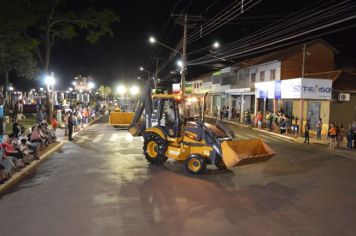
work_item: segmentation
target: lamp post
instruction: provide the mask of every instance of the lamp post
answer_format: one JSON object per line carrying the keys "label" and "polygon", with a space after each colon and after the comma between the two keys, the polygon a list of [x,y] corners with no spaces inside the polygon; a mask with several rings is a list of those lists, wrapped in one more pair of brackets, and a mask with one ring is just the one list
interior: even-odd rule
{"label": "lamp post", "polygon": [[[147,70],[143,67],[142,66],[139,68],[141,72],[142,71],[147,72],[148,80],[149,80],[151,75],[153,75],[153,74],[152,72]],[[158,87],[157,78],[153,77],[154,83],[154,87],[157,92],[157,85]]]}
{"label": "lamp post", "polygon": [[53,108],[54,96],[54,88],[55,82],[56,82],[54,77],[54,73],[52,71],[51,75],[47,75],[45,78],[45,83],[47,87],[47,93],[48,111],[48,116],[47,118],[49,122],[52,118],[53,116],[53,112],[54,106]]}
{"label": "lamp post", "polygon": [[123,85],[119,85],[118,87],[117,85],[116,92],[117,93],[118,93],[120,97],[120,108],[123,109],[124,107],[124,102],[125,104],[124,98],[125,100],[125,95],[127,91],[126,87]]}
{"label": "lamp post", "polygon": [[[149,38],[149,42],[153,44],[157,43],[158,44],[174,52],[175,53],[180,55],[181,59],[181,67],[181,90],[183,97],[185,96],[185,85],[186,71],[187,57],[186,53],[186,49],[187,27],[187,23],[186,25],[187,20],[187,16],[185,16],[184,22],[183,43],[182,53],[177,50],[162,43],[158,41],[153,37],[152,36]],[[184,99],[183,100],[183,111],[185,117],[186,115],[186,111],[184,103]]]}

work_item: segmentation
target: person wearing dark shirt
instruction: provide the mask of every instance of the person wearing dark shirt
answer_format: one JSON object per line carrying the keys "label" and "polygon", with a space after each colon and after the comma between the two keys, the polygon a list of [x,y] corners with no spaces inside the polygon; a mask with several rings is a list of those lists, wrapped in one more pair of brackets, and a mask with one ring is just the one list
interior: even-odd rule
{"label": "person wearing dark shirt", "polygon": [[18,138],[19,136],[20,131],[19,126],[20,125],[16,122],[13,123],[12,132],[15,138]]}
{"label": "person wearing dark shirt", "polygon": [[305,139],[304,143],[305,143],[309,144],[309,140],[310,136],[309,137],[310,126],[310,122],[311,121],[307,120],[307,123],[306,123],[304,131]]}
{"label": "person wearing dark shirt", "polygon": [[73,132],[73,123],[72,114],[69,114],[68,121],[68,135],[69,139],[67,140],[71,141],[73,140],[72,136]]}

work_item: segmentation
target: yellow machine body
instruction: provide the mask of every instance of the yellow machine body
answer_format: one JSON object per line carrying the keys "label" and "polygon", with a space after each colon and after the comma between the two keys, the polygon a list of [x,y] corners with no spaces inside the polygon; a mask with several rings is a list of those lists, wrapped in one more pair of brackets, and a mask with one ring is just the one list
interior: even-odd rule
{"label": "yellow machine body", "polygon": [[[252,139],[250,140],[231,140],[222,142],[221,146],[222,152],[222,158],[224,163],[227,168],[231,168],[240,165],[248,164],[268,160],[276,154],[266,143],[259,139]],[[164,133],[158,128],[153,127],[146,130],[146,132],[155,133],[159,135],[163,139],[168,141],[168,146],[164,156],[174,159],[178,161],[185,161],[191,154],[197,154],[205,158],[210,158],[210,154],[213,148],[202,139],[198,141],[195,133],[185,131],[182,137],[176,138],[166,137]]]}
{"label": "yellow machine body", "polygon": [[132,121],[135,114],[134,112],[123,112],[115,110],[115,111],[110,113],[109,120],[109,125],[116,126],[125,126],[125,127],[130,125]]}
{"label": "yellow machine body", "polygon": [[[179,105],[182,98],[179,94],[156,94],[152,96],[153,102],[156,106],[149,109],[150,112],[154,111],[157,124],[147,128],[137,119],[141,116],[144,109],[145,101],[144,96],[137,114],[129,128],[130,133],[134,136],[143,135],[144,141],[143,151],[146,159],[149,163],[161,165],[169,158],[183,162],[187,171],[192,174],[198,174],[203,173],[209,163],[214,165],[219,169],[231,168],[236,166],[270,159],[275,153],[270,147],[261,140],[236,140],[235,136],[231,130],[219,122],[215,125],[204,123],[204,117],[196,122],[192,123],[185,121],[183,122],[179,114],[181,114]],[[174,119],[170,118],[174,112]]]}

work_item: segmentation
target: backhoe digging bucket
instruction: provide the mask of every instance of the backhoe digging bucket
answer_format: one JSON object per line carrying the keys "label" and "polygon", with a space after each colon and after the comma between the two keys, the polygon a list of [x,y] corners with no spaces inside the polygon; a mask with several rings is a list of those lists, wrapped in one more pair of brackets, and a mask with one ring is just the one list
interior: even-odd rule
{"label": "backhoe digging bucket", "polygon": [[250,140],[226,141],[221,144],[222,152],[222,158],[227,168],[230,168],[235,166],[264,161],[268,160],[276,154],[266,143],[259,139],[252,139]]}

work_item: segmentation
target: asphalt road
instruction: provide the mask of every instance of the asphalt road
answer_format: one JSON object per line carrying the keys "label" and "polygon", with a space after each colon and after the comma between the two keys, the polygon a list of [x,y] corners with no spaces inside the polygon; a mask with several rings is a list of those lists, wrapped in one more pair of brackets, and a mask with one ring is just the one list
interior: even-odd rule
{"label": "asphalt road", "polygon": [[235,168],[231,171],[217,171],[212,166],[204,176],[190,176],[186,174],[181,164],[170,161],[163,166],[150,166],[145,161],[142,152],[142,138],[132,138],[126,130],[116,130],[105,123],[99,123],[88,128],[75,138],[75,142],[66,144],[62,152],[54,154],[52,158],[40,167],[37,172],[0,199],[0,234],[15,236],[113,235],[253,235],[355,235],[356,229],[356,160],[346,155],[328,151],[324,146],[302,145],[247,129],[236,129],[239,138],[261,137],[279,154],[269,161]]}

